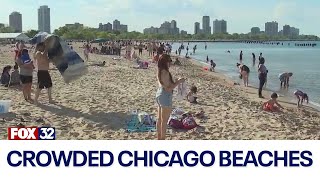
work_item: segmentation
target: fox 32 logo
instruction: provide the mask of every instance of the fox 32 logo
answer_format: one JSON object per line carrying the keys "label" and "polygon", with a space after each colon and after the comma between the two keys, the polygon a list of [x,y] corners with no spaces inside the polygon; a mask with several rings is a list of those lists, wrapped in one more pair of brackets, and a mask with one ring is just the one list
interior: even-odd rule
{"label": "fox 32 logo", "polygon": [[11,140],[54,140],[56,139],[55,128],[53,127],[9,127],[8,130],[8,139]]}

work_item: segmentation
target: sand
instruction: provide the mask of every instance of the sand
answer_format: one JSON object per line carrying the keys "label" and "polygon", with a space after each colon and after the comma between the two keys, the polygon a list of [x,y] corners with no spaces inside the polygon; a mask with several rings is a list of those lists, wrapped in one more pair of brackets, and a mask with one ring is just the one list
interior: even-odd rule
{"label": "sand", "polygon": [[[157,114],[157,106],[155,102],[155,93],[157,89],[156,72],[156,65],[152,64],[148,70],[134,69],[135,63],[127,60],[112,60],[113,56],[91,55],[88,65],[105,61],[107,62],[105,67],[89,66],[89,73],[68,85],[63,82],[62,78],[57,70],[50,71],[53,81],[53,97],[56,103],[49,104],[45,90],[40,97],[38,106],[25,102],[22,96],[22,92],[16,89],[0,87],[0,99],[4,100],[11,99],[12,103],[9,114],[0,114],[0,139],[7,139],[7,127],[15,126],[19,123],[29,126],[50,126],[56,128],[56,136],[58,140],[69,139],[75,140],[88,139],[92,140],[99,139],[125,140],[130,139],[156,139],[156,132],[130,133],[126,132],[126,121],[130,118],[129,111],[133,109],[139,109],[152,114]],[[320,114],[309,106],[298,109],[286,99],[280,98],[281,103],[285,108],[282,113],[273,113],[262,111],[261,106],[264,100],[257,98],[257,89],[234,85],[234,82],[219,73],[203,71],[201,65],[191,60],[183,60],[183,66],[172,66],[171,71],[174,78],[185,77],[188,84],[195,84],[199,91],[198,96],[199,104],[193,105],[184,100],[179,102],[174,96],[174,106],[189,111],[197,112],[203,109],[208,119],[204,122],[197,121],[201,127],[188,131],[167,130],[167,139],[196,140],[263,140],[272,139],[281,140],[286,139],[307,140],[320,139]],[[0,59],[0,67],[13,64],[13,53],[10,48],[1,46]],[[74,48],[83,57],[82,49],[79,48],[80,44],[75,44]],[[34,83],[33,90],[36,86],[36,76],[34,73]],[[269,97],[270,92],[264,92],[264,97]]]}

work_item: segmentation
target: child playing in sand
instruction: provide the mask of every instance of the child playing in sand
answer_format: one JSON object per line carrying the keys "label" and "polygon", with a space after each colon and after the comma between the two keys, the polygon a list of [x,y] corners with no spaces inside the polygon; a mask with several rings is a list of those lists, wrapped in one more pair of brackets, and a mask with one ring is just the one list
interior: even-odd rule
{"label": "child playing in sand", "polygon": [[278,96],[277,93],[273,93],[271,96],[271,99],[264,103],[263,106],[263,110],[268,111],[274,112],[279,111],[279,108],[283,109],[283,108],[277,101]]}
{"label": "child playing in sand", "polygon": [[5,66],[1,75],[1,84],[5,86],[6,87],[10,86],[9,85],[10,79],[10,71],[12,67],[10,66]]}
{"label": "child playing in sand", "polygon": [[195,103],[196,105],[197,101],[197,96],[196,98],[197,91],[197,87],[196,86],[192,86],[190,89],[190,91],[187,95],[187,100],[191,103]]}
{"label": "child playing in sand", "polygon": [[303,105],[303,101],[306,100],[308,105],[309,100],[308,95],[305,93],[299,90],[296,90],[294,93],[294,94],[297,98],[298,99],[297,106],[298,107],[300,107],[301,104],[301,106]]}

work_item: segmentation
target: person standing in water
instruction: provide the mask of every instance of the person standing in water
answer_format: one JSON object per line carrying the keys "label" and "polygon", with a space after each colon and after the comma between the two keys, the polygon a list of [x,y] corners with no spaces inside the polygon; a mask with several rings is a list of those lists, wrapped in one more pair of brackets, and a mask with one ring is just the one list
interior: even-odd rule
{"label": "person standing in water", "polygon": [[48,95],[49,103],[52,103],[52,81],[51,77],[49,73],[49,63],[48,54],[46,50],[45,45],[44,43],[38,43],[36,49],[35,58],[37,66],[38,85],[37,90],[35,94],[35,99],[34,101],[36,105],[38,102],[38,100],[41,90],[46,88],[48,92]]}
{"label": "person standing in water", "polygon": [[240,63],[242,63],[243,57],[243,52],[241,50],[240,55]]}
{"label": "person standing in water", "polygon": [[208,54],[206,59],[207,63],[209,63],[209,59]]}
{"label": "person standing in water", "polygon": [[255,66],[256,57],[254,53],[252,53],[252,56],[253,60],[252,58],[253,62],[253,66]]}
{"label": "person standing in water", "polygon": [[172,111],[172,105],[173,91],[177,86],[185,81],[184,77],[174,82],[171,73],[169,72],[169,68],[172,61],[169,55],[165,54],[163,54],[159,57],[158,66],[157,78],[158,80],[159,86],[158,90],[156,94],[156,101],[158,105],[158,111],[157,132],[157,136],[158,140],[165,140],[166,135],[167,123],[169,119],[170,115]]}
{"label": "person standing in water", "polygon": [[279,73],[279,77],[278,75],[280,82],[280,88],[288,88],[289,86],[289,80],[291,76],[292,78],[293,74],[294,73],[288,72],[290,73],[285,72],[280,74]]}
{"label": "person standing in water", "polygon": [[205,43],[205,50],[207,50],[207,43]]}
{"label": "person standing in water", "polygon": [[262,56],[261,58],[258,66],[258,70],[259,86],[259,91],[258,89],[259,98],[265,98],[262,95],[262,90],[266,81],[267,73],[267,69],[264,64],[265,62],[264,58]]}

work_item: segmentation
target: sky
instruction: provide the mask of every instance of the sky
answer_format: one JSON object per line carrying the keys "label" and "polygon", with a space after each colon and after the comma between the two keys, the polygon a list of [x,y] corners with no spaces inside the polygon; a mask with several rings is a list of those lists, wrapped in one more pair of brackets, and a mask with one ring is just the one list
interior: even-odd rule
{"label": "sky", "polygon": [[109,22],[112,23],[114,19],[118,19],[122,24],[127,24],[129,31],[136,31],[143,32],[143,29],[151,26],[158,27],[165,21],[176,20],[179,29],[188,31],[188,33],[194,33],[194,22],[200,22],[202,27],[202,16],[206,15],[210,16],[210,25],[214,19],[223,19],[227,21],[228,33],[248,33],[252,27],[259,27],[263,31],[265,22],[278,21],[280,31],[285,24],[296,27],[300,29],[300,34],[311,34],[320,36],[320,25],[318,22],[320,18],[320,0],[161,0],[64,0],[0,0],[1,7],[0,16],[0,23],[9,24],[9,14],[14,11],[18,11],[22,14],[23,22],[23,31],[38,28],[37,9],[42,5],[48,5],[51,10],[51,30],[71,23],[78,22],[90,27],[97,27],[100,22],[105,24]]}

